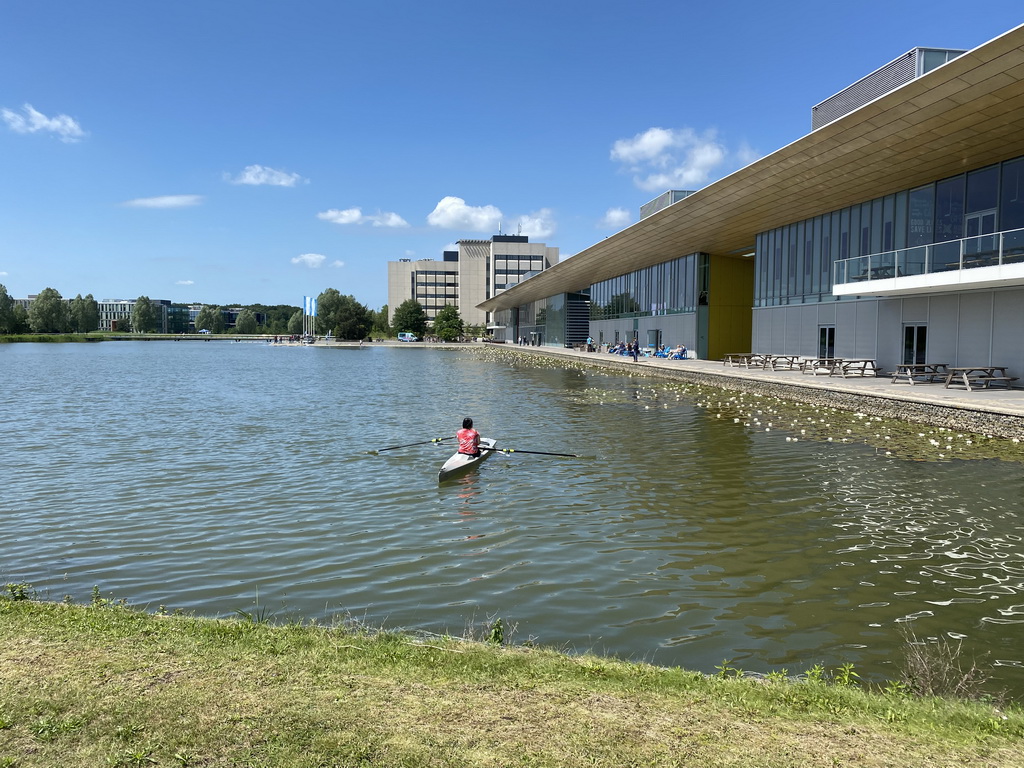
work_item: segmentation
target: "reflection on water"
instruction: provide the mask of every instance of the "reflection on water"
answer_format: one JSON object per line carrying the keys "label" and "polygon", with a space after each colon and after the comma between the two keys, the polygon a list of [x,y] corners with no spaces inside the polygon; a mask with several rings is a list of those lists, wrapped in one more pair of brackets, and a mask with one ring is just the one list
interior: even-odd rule
{"label": "reflection on water", "polygon": [[[152,609],[161,604],[216,616],[251,609],[255,600],[282,618],[354,615],[373,624],[458,632],[476,618],[499,615],[519,629],[516,638],[711,671],[726,657],[743,670],[804,669],[853,662],[865,677],[891,675],[907,625],[920,637],[961,637],[968,651],[1000,663],[1001,684],[1024,694],[1020,625],[1024,618],[1024,552],[1019,465],[995,461],[928,463],[888,459],[860,446],[791,439],[785,429],[747,426],[668,385],[600,371],[503,363],[485,355],[413,348],[312,349],[223,344],[110,343],[98,345],[0,345],[0,410],[15,449],[0,453],[0,515],[4,528],[0,581],[29,581],[51,598],[87,599],[92,586]],[[497,453],[475,471],[439,486],[435,475],[452,448],[441,444],[368,455],[370,449],[452,434],[466,414],[505,448],[588,454],[587,460]]]}

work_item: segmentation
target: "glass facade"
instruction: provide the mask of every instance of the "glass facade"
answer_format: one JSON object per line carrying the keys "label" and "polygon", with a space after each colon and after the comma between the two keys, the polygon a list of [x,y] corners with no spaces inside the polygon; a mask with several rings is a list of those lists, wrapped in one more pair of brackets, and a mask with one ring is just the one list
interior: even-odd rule
{"label": "glass facade", "polygon": [[690,312],[694,312],[698,303],[697,268],[699,253],[685,256],[591,285],[590,298],[590,320],[598,320]]}
{"label": "glass facade", "polygon": [[[838,261],[901,250],[910,261],[927,250],[931,271],[961,268],[962,238],[977,238],[998,232],[1024,228],[1024,158],[1018,158],[882,197],[757,235],[754,304],[758,307],[837,301],[832,294],[833,265]],[[883,269],[888,261],[873,258],[870,263]],[[907,261],[908,274],[920,272]],[[978,248],[983,249],[986,243],[977,241]],[[895,276],[881,273],[870,277]]]}

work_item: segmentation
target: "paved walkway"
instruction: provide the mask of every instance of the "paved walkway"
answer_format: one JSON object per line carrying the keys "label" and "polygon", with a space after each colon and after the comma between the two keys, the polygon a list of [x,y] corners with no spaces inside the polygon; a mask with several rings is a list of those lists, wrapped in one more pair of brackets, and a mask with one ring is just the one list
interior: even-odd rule
{"label": "paved walkway", "polygon": [[628,357],[598,352],[591,353],[551,347],[521,347],[506,345],[509,349],[567,358],[627,370],[631,368],[674,378],[721,379],[717,384],[728,387],[730,382],[754,384],[759,383],[773,384],[792,390],[796,399],[801,399],[799,390],[805,390],[807,395],[817,393],[816,400],[831,393],[850,395],[930,408],[952,408],[968,413],[987,414],[991,417],[1006,416],[1019,427],[1024,424],[1024,388],[996,388],[967,391],[962,387],[946,389],[942,383],[893,384],[890,377],[848,377],[804,374],[799,371],[775,371],[724,365],[720,361],[688,360],[683,361],[658,358],[642,358],[636,364]]}

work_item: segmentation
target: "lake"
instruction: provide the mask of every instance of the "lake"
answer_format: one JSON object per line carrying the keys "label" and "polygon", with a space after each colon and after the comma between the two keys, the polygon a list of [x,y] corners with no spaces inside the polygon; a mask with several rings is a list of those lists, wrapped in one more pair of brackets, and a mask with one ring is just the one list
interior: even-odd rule
{"label": "lake", "polygon": [[[513,640],[712,672],[726,659],[744,671],[800,673],[819,663],[831,668],[851,662],[866,680],[894,677],[908,628],[919,638],[961,639],[968,654],[994,664],[999,686],[1024,696],[1024,532],[1021,464],[991,460],[931,462],[894,459],[864,445],[788,438],[796,432],[747,426],[671,383],[487,351],[430,349],[419,345],[318,348],[212,341],[0,345],[0,409],[7,437],[0,459],[0,582],[29,582],[45,599],[89,602],[92,590],[154,612],[160,607],[222,618],[241,612],[282,620],[351,618],[370,625],[460,635],[502,617]],[[586,454],[580,459],[517,454],[493,456],[465,478],[437,485],[437,469],[454,449],[451,442],[371,454],[369,450],[453,435],[466,415],[504,448]]]}

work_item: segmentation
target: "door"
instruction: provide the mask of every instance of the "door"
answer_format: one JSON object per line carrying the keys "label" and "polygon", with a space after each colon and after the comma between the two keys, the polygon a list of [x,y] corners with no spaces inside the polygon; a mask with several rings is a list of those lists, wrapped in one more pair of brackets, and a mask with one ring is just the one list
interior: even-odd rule
{"label": "door", "polygon": [[831,358],[835,357],[835,326],[819,326],[819,343],[818,356],[821,358]]}
{"label": "door", "polygon": [[903,364],[924,364],[926,360],[927,326],[923,325],[904,325]]}
{"label": "door", "polygon": [[995,209],[968,214],[965,218],[965,231],[963,268],[998,265],[998,238],[995,234],[996,212]]}

